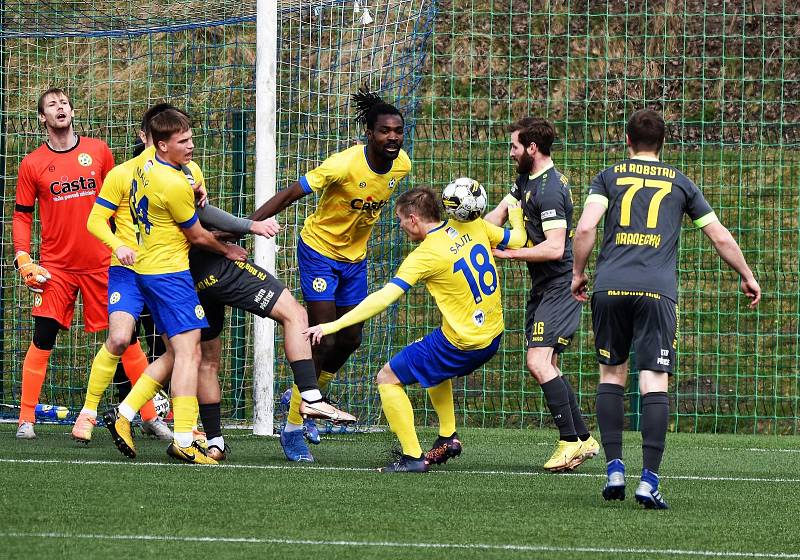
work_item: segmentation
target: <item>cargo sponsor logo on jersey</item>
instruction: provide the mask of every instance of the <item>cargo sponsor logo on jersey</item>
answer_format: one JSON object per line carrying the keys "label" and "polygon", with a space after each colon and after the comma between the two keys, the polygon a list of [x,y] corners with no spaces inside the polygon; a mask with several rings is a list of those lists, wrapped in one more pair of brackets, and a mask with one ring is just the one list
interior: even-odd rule
{"label": "cargo sponsor logo on jersey", "polygon": [[556,211],[555,209],[552,209],[541,212],[541,220],[545,220],[549,218],[553,218],[557,216]]}
{"label": "cargo sponsor logo on jersey", "polygon": [[320,293],[324,292],[327,288],[327,283],[325,279],[320,277],[316,277],[312,282],[312,287],[316,292]]}
{"label": "cargo sponsor logo on jersey", "polygon": [[381,210],[384,205],[389,201],[385,200],[374,200],[370,195],[364,199],[357,198],[350,201],[350,207],[355,210],[366,212],[376,212]]}
{"label": "cargo sponsor logo on jersey", "polygon": [[92,165],[93,161],[92,157],[87,153],[83,152],[78,155],[77,160],[81,166],[88,167]]}
{"label": "cargo sponsor logo on jersey", "polygon": [[[63,176],[60,180],[53,181],[49,187],[51,194],[55,197],[59,197],[70,193],[82,191],[95,191],[97,186],[95,179],[92,177],[87,177],[81,176],[71,182],[67,176]],[[60,198],[54,198],[54,200],[60,200]],[[79,196],[84,196],[83,194]]]}
{"label": "cargo sponsor logo on jersey", "polygon": [[660,354],[661,354],[659,358],[657,358],[657,363],[658,365],[669,366],[670,364],[669,354],[669,350],[665,349],[660,349]]}
{"label": "cargo sponsor logo on jersey", "polygon": [[195,306],[195,311],[194,309],[195,314],[198,319],[202,319],[205,317],[205,313],[203,307],[199,304]]}

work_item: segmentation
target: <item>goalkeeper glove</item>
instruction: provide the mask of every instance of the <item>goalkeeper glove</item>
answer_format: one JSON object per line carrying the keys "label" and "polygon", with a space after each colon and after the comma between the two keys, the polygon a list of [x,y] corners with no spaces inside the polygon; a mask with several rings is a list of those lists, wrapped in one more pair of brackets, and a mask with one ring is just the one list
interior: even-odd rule
{"label": "goalkeeper glove", "polygon": [[42,293],[44,284],[51,276],[49,272],[44,268],[40,266],[33,261],[28,253],[22,251],[18,251],[14,260],[15,267],[19,272],[27,288],[33,292]]}

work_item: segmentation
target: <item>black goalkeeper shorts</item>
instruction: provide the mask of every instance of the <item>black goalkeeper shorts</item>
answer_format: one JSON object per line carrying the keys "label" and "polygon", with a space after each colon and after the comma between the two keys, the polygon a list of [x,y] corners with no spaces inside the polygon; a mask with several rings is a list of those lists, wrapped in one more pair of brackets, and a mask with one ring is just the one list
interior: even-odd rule
{"label": "black goalkeeper shorts", "polygon": [[206,341],[219,337],[224,325],[226,305],[263,317],[269,317],[273,306],[286,286],[268,272],[251,261],[235,262],[217,254],[198,251],[193,251],[190,255],[190,268],[200,302],[205,312],[209,327],[202,330],[201,340]]}
{"label": "black goalkeeper shorts", "polygon": [[628,359],[632,344],[636,357],[636,366],[639,370],[643,369],[673,373],[677,342],[677,306],[675,302],[660,294],[648,292],[611,290],[606,292],[595,292],[591,298],[592,319],[598,363],[609,365],[620,365]]}

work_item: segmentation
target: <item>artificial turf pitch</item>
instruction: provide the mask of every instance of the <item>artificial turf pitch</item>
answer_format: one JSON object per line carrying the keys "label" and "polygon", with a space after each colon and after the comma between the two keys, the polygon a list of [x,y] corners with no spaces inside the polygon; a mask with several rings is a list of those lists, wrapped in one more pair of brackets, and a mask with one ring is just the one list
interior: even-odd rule
{"label": "artificial turf pitch", "polygon": [[[374,470],[386,462],[393,440],[390,433],[327,436],[312,450],[318,462],[310,466],[286,463],[277,440],[229,430],[226,435],[233,451],[228,462],[216,468],[178,464],[165,455],[165,442],[137,438],[137,460],[127,460],[114,449],[107,431],[98,427],[88,448],[70,441],[67,426],[37,426],[37,440],[20,442],[14,438],[15,424],[0,424],[0,467],[4,490],[0,495],[0,558],[201,558],[350,559],[357,558],[438,559],[551,558],[555,559],[670,558],[800,558],[800,437],[669,434],[661,490],[672,508],[667,511],[644,511],[632,500],[641,467],[640,435],[625,433],[629,497],[623,502],[605,502],[600,495],[605,470],[602,454],[570,474],[550,474],[540,468],[552,449],[557,433],[547,430],[462,430],[463,456],[424,475],[386,475]],[[434,431],[421,431],[423,448],[435,438]]]}

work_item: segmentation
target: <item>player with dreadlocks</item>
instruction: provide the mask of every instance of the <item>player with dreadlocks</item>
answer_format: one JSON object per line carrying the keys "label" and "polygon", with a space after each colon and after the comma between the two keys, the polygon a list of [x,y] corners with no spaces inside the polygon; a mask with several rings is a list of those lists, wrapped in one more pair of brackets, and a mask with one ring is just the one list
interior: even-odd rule
{"label": "player with dreadlocks", "polygon": [[[320,194],[316,210],[306,219],[297,244],[298,264],[302,291],[307,308],[310,326],[334,321],[352,309],[367,296],[367,242],[374,226],[397,185],[411,170],[410,158],[402,148],[404,136],[404,119],[398,109],[364,86],[351,98],[356,110],[356,121],[366,127],[366,145],[356,145],[330,156],[288,188],[276,194],[250,217],[254,220],[263,220],[280,212],[296,201],[313,192]],[[320,390],[324,389],[342,366],[361,344],[363,323],[357,323],[323,339],[323,343],[313,349]],[[281,432],[280,442],[288,460],[312,462],[313,458],[304,440],[319,444],[319,434],[312,420],[305,423],[299,412],[300,396],[298,389],[293,387],[287,424]]]}

